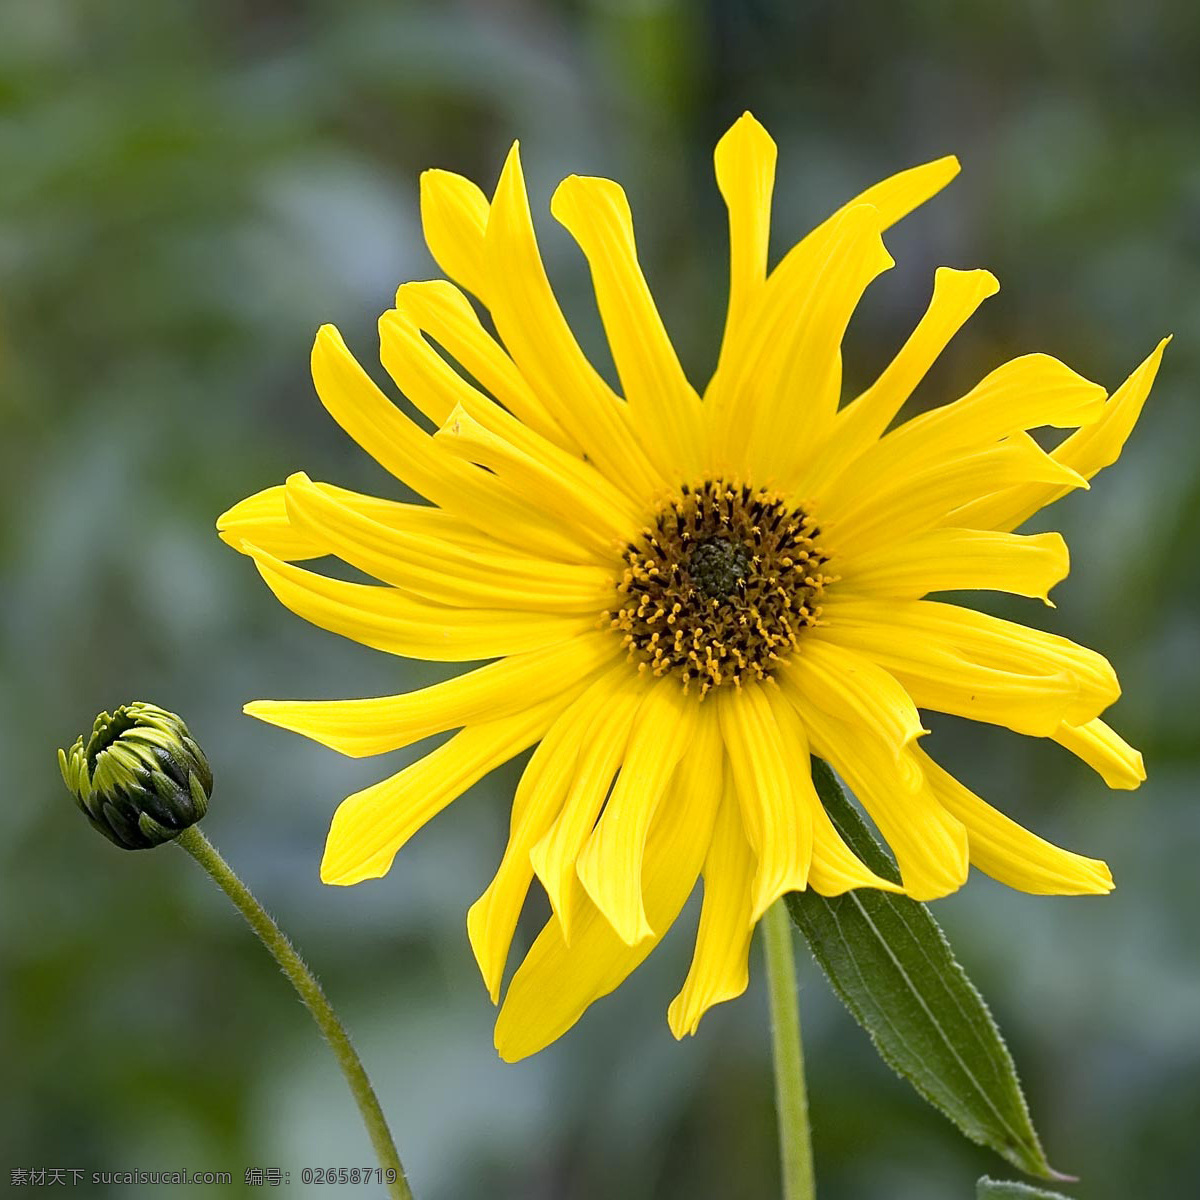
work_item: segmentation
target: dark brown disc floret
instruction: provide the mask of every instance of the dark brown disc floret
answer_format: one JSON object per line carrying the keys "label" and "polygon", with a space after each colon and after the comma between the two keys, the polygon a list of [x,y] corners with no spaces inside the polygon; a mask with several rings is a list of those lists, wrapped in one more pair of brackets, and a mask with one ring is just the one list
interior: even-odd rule
{"label": "dark brown disc floret", "polygon": [[612,627],[621,633],[632,661],[658,677],[674,671],[687,691],[694,682],[703,696],[711,687],[768,677],[775,665],[796,647],[801,631],[819,620],[821,594],[832,578],[823,571],[828,560],[818,545],[819,531],[813,518],[769,491],[713,481],[695,489],[684,487],[679,497],[661,508],[654,521],[624,552],[626,568],[618,589],[621,601],[610,613]]}

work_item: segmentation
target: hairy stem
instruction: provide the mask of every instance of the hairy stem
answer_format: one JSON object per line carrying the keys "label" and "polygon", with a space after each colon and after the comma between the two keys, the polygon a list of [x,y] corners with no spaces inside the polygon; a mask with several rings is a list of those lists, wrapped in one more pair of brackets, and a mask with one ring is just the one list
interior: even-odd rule
{"label": "hairy stem", "polygon": [[414,1200],[386,1121],[371,1083],[346,1031],[317,981],[283,932],[196,825],[177,836],[176,842],[192,856],[230,898],[289,979],[333,1050],[341,1070],[354,1097],[382,1168],[388,1176],[388,1194],[395,1200]]}

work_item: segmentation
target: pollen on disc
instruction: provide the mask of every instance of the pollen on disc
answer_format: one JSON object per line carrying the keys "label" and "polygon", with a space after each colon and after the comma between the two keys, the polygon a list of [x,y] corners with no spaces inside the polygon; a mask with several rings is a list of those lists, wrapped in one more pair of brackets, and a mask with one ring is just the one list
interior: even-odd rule
{"label": "pollen on disc", "polygon": [[715,686],[768,677],[776,664],[795,648],[803,629],[816,623],[820,613],[820,598],[831,577],[822,572],[828,560],[819,545],[819,531],[812,517],[765,490],[711,481],[696,489],[684,488],[624,552],[625,571],[618,588],[621,601],[610,613],[612,627],[621,633],[631,659],[656,676],[677,675],[686,691],[695,683],[702,695]]}

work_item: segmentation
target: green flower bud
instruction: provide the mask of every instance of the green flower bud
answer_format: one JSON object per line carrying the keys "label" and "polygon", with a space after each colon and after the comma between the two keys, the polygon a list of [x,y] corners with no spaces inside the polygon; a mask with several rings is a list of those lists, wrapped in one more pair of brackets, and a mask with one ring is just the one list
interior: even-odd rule
{"label": "green flower bud", "polygon": [[153,704],[133,703],[97,717],[86,746],[81,736],[67,752],[57,752],[64,781],[93,827],[124,849],[147,849],[171,840],[205,816],[213,781],[208,762],[181,718]]}

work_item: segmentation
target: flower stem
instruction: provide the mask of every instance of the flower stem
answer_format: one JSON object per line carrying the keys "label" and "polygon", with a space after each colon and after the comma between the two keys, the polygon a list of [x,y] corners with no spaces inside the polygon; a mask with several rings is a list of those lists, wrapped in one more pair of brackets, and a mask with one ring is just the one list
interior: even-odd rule
{"label": "flower stem", "polygon": [[178,836],[175,841],[192,856],[230,898],[289,979],[332,1048],[357,1104],[382,1168],[395,1176],[387,1184],[389,1195],[395,1200],[412,1200],[412,1194],[385,1118],[367,1074],[345,1030],[316,979],[300,957],[286,936],[197,826],[192,826]]}
{"label": "flower stem", "polygon": [[785,899],[781,897],[765,912],[762,925],[772,1028],[772,1038],[783,1200],[814,1200],[815,1195],[808,1107],[800,1026],[797,983],[791,925]]}

